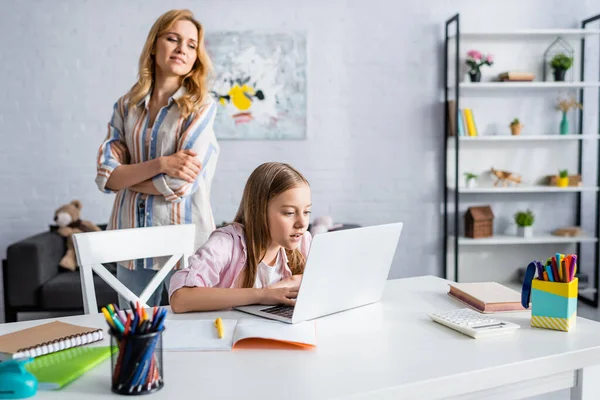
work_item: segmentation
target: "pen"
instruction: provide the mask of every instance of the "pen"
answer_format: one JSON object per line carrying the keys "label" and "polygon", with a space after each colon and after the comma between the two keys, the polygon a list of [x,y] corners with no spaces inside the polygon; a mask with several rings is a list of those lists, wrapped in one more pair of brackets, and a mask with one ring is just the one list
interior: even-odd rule
{"label": "pen", "polygon": [[223,327],[222,320],[220,317],[216,319],[214,324],[217,330],[219,338],[223,338]]}

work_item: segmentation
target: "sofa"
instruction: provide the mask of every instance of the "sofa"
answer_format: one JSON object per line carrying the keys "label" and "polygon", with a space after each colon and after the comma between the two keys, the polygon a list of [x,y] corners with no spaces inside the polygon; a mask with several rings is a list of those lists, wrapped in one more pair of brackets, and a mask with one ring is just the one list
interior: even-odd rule
{"label": "sofa", "polygon": [[[10,245],[7,250],[7,258],[2,262],[4,289],[5,322],[17,322],[17,312],[66,312],[83,313],[83,303],[79,269],[74,272],[61,268],[58,263],[66,251],[66,239],[57,233],[58,226],[50,225],[49,230],[27,238]],[[96,292],[97,302],[100,306],[110,303],[118,303],[118,297],[116,293],[110,286],[94,273],[94,283]],[[351,229],[360,226],[355,224],[345,224],[334,230]],[[116,264],[106,264],[107,269],[116,275]],[[168,305],[168,295],[164,289],[161,304]],[[105,224],[98,226],[103,230],[107,229]]]}
{"label": "sofa", "polygon": [[[66,239],[58,234],[56,226],[50,226],[49,230],[27,238],[10,245],[7,249],[7,257],[2,263],[3,273],[5,317],[5,322],[16,322],[18,312],[37,312],[41,311],[76,312],[83,313],[83,301],[79,270],[72,272],[60,267],[59,262],[66,251]],[[94,274],[94,282],[98,305],[117,303],[118,299],[116,292],[99,277]],[[113,263],[105,265],[112,273],[116,273],[116,267]],[[107,225],[98,225],[104,230]]]}

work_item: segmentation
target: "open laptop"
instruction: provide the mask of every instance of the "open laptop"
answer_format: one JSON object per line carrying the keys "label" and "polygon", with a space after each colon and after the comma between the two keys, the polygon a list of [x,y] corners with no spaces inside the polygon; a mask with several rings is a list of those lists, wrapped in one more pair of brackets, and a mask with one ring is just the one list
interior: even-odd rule
{"label": "open laptop", "polygon": [[295,323],[312,319],[380,301],[402,230],[403,223],[389,224],[322,233],[313,238],[295,306],[276,306],[256,305],[235,307],[236,310],[288,323]]}

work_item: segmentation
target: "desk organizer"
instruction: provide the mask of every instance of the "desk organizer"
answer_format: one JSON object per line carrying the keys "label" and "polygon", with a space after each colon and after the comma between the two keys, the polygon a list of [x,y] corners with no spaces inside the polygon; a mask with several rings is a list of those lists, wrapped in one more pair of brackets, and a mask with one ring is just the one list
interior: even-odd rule
{"label": "desk organizer", "polygon": [[532,309],[531,326],[541,328],[563,331],[567,332],[571,330],[575,327],[577,311],[578,289],[578,279],[574,278],[570,283],[560,282],[543,281],[535,278],[532,283],[531,302]]}

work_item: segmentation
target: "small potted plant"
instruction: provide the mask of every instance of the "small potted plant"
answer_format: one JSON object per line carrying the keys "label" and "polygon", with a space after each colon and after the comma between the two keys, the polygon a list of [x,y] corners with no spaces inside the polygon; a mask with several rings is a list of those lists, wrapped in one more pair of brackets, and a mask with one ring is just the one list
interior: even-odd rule
{"label": "small potted plant", "polygon": [[562,118],[560,124],[560,134],[563,135],[569,134],[569,125],[567,117],[567,113],[569,110],[577,108],[582,109],[582,105],[578,102],[572,97],[568,98],[560,99],[555,109],[562,111]]}
{"label": "small potted plant", "polygon": [[469,74],[471,82],[479,82],[481,79],[481,72],[480,70],[481,66],[486,65],[490,66],[493,65],[493,55],[489,54],[484,56],[480,51],[476,50],[471,50],[467,52],[467,56],[466,63],[469,67]]}
{"label": "small potted plant", "polygon": [[478,177],[479,176],[470,172],[465,172],[464,175],[465,175],[466,183],[466,187],[469,188],[474,188],[477,186],[477,182],[476,180]]}
{"label": "small potted plant", "polygon": [[569,185],[569,179],[568,170],[566,169],[562,170],[559,170],[559,175],[557,181],[557,186],[560,187],[568,187]]}
{"label": "small potted plant", "polygon": [[564,81],[566,71],[571,67],[573,62],[573,58],[563,53],[558,53],[550,60],[550,65],[553,70],[554,77],[555,81]]}
{"label": "small potted plant", "polygon": [[526,211],[520,211],[515,214],[515,220],[517,227],[518,235],[522,237],[532,237],[532,226],[535,220],[533,212],[530,210]]}
{"label": "small potted plant", "polygon": [[520,122],[518,118],[514,118],[512,122],[510,123],[510,127],[512,135],[520,135],[521,131],[523,125]]}

